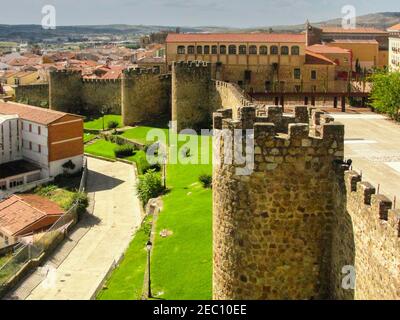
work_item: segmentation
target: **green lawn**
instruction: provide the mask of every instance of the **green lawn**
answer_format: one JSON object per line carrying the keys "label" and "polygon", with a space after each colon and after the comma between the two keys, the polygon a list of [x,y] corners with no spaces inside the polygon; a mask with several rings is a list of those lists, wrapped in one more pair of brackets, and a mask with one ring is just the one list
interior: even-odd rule
{"label": "green lawn", "polygon": [[[90,130],[103,130],[103,117],[99,117],[99,118],[89,120],[84,123],[84,128]],[[108,122],[111,121],[116,121],[119,123],[119,127],[123,126],[122,125],[122,116],[120,115],[105,115],[104,118],[104,126],[106,130],[107,128]]]}
{"label": "green lawn", "polygon": [[88,133],[85,133],[84,136],[84,142],[85,144],[95,139],[96,137],[96,135]]}
{"label": "green lawn", "polygon": [[125,257],[121,264],[115,270],[112,276],[112,280],[107,282],[105,287],[99,294],[97,298],[100,300],[139,300],[141,299],[147,256],[145,245],[148,240],[151,229],[151,221],[149,216],[144,222],[142,226],[135,236],[128,249],[125,254]]}
{"label": "green lawn", "polygon": [[[167,182],[170,192],[164,196],[164,210],[160,213],[157,223],[152,258],[152,287],[153,293],[158,299],[175,300],[194,299],[207,300],[212,298],[212,191],[202,187],[197,178],[203,173],[212,174],[212,163],[204,165],[197,165],[169,164],[167,170]],[[103,299],[136,299],[135,292],[142,288],[143,283],[129,284],[129,287],[122,285],[126,280],[125,274],[134,273],[138,268],[145,269],[145,260],[134,258],[137,253],[145,244],[139,232],[136,236],[142,244],[138,246],[134,240],[126,254],[126,258],[117,271],[113,273],[107,284],[108,289],[102,292],[98,298]],[[149,127],[136,128],[136,135],[130,129],[129,138],[135,140],[144,139]],[[211,149],[211,138],[203,137],[207,143],[203,148],[199,147],[200,152],[191,149],[192,157],[197,157],[202,153]],[[166,229],[173,233],[166,238],[160,237],[160,232]],[[133,289],[135,285],[140,287]],[[182,145],[184,141],[177,144]]]}
{"label": "green lawn", "polygon": [[[107,141],[103,139],[99,139],[91,145],[85,146],[85,151],[86,153],[114,160],[116,160],[115,153],[114,155],[114,150],[117,146],[117,144]],[[137,150],[134,155],[129,157],[123,158],[125,160],[136,163],[138,168],[139,173],[142,174],[144,170],[149,166],[147,161],[145,152],[141,150]]]}
{"label": "green lawn", "polygon": [[[144,126],[139,126],[141,127],[137,127],[130,129],[126,130],[122,135],[124,137],[130,139],[139,143],[145,144],[149,142],[147,140],[146,142],[146,137],[149,131],[155,129],[159,129],[159,128],[148,127]],[[168,129],[161,129],[166,134],[168,133]]]}

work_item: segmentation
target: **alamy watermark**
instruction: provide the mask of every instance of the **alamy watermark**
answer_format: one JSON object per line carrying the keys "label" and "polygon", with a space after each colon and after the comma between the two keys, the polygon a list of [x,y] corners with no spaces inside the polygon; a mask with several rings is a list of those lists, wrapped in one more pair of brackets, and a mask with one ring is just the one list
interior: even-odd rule
{"label": "alamy watermark", "polygon": [[[238,129],[232,130],[225,129],[221,130],[216,130],[202,129],[200,137],[195,130],[189,129],[181,130],[178,135],[171,130],[167,133],[161,129],[153,129],[148,132],[146,139],[148,141],[154,142],[147,150],[146,154],[147,160],[150,164],[166,164],[167,160],[169,164],[180,164],[207,165],[212,162],[215,165],[234,165],[236,168],[236,174],[241,176],[246,175],[251,175],[254,170],[254,164],[255,160],[254,151],[255,144],[254,137],[254,130],[251,129],[247,130]],[[210,137],[212,137],[212,155],[210,152]],[[170,126],[172,129],[173,122]]]}
{"label": "alamy watermark", "polygon": [[342,20],[342,28],[346,30],[356,29],[356,8],[352,5],[346,5],[344,6],[343,6],[341,11],[343,15]]}
{"label": "alamy watermark", "polygon": [[42,13],[42,17],[41,24],[43,29],[48,30],[55,30],[56,28],[56,8],[52,5],[44,5],[41,12]]}

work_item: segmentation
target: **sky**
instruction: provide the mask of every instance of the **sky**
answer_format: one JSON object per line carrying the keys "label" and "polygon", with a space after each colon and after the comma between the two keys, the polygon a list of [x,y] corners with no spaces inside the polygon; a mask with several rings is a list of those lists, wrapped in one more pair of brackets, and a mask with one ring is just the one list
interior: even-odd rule
{"label": "sky", "polygon": [[346,5],[354,5],[357,15],[379,12],[394,11],[400,11],[399,0],[382,0],[378,1],[370,0],[20,0],[16,1],[0,0],[0,24],[40,24],[42,19],[42,6],[47,5],[54,5],[56,9],[56,25],[77,25],[134,24],[177,26],[211,26],[248,27],[301,24],[308,19],[313,22],[342,17],[341,8]]}

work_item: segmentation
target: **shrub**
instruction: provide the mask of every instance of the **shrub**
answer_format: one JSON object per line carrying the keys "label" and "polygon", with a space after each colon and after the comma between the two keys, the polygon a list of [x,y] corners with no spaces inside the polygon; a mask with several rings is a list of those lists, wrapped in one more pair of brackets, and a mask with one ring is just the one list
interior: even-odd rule
{"label": "shrub", "polygon": [[164,189],[162,185],[161,175],[153,170],[149,170],[147,173],[139,177],[139,182],[137,188],[137,194],[140,200],[142,201],[143,205],[146,205],[150,199],[155,198],[159,196],[163,193]]}
{"label": "shrub", "polygon": [[212,186],[212,176],[208,174],[203,174],[199,176],[199,180],[202,184],[204,188],[211,188]]}
{"label": "shrub", "polygon": [[34,193],[38,194],[39,196],[48,197],[52,195],[58,188],[56,185],[48,185],[46,186],[41,186],[37,187],[34,191]]}
{"label": "shrub", "polygon": [[76,166],[70,159],[69,161],[63,164],[62,166],[65,172],[66,171],[71,170],[71,171],[75,169],[76,167]]}
{"label": "shrub", "polygon": [[117,146],[114,150],[114,153],[117,158],[123,158],[128,157],[134,155],[134,151],[135,151],[133,147],[129,145],[119,145],[121,146]]}
{"label": "shrub", "polygon": [[117,121],[113,120],[112,120],[107,123],[107,127],[109,130],[118,128],[119,127],[119,123]]}
{"label": "shrub", "polygon": [[73,204],[77,204],[76,212],[80,215],[85,213],[87,208],[89,205],[89,201],[88,197],[86,193],[79,192],[79,193],[74,194],[73,199]]}

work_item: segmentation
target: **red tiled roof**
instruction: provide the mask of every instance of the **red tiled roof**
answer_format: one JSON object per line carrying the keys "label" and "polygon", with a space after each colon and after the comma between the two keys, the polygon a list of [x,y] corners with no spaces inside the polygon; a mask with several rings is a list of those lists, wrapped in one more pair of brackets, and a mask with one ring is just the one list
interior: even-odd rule
{"label": "red tiled roof", "polygon": [[19,117],[25,120],[45,125],[48,125],[57,120],[68,114],[66,113],[56,111],[28,105],[11,102],[0,102],[0,114],[11,115],[19,115]]}
{"label": "red tiled roof", "polygon": [[315,53],[322,53],[320,54],[329,53],[339,53],[341,54],[346,53],[350,53],[350,51],[346,49],[344,49],[337,47],[331,47],[326,45],[316,44],[317,45],[313,45],[306,48],[309,51],[311,51]]}
{"label": "red tiled roof", "polygon": [[63,215],[64,212],[58,205],[51,201],[36,195],[14,195],[9,198],[1,202],[0,203],[0,228],[12,236],[18,235],[30,226],[42,219],[48,217],[55,217]]}
{"label": "red tiled roof", "polygon": [[387,32],[383,30],[372,28],[362,28],[346,29],[338,27],[323,27],[322,29],[323,33],[345,33],[350,34],[354,33],[363,34],[373,33],[374,34],[387,34]]}
{"label": "red tiled roof", "polygon": [[336,65],[336,63],[328,58],[324,56],[321,54],[306,50],[306,64],[317,64],[332,65]]}
{"label": "red tiled roof", "polygon": [[305,34],[278,34],[256,33],[222,33],[224,34],[212,33],[207,34],[205,33],[179,34],[171,33],[173,34],[168,34],[166,41],[167,43],[182,42],[254,42],[267,43],[271,42],[275,43],[279,42],[294,43],[305,43]]}
{"label": "red tiled roof", "polygon": [[398,24],[393,26],[389,28],[388,27],[388,31],[400,31],[400,24]]}

